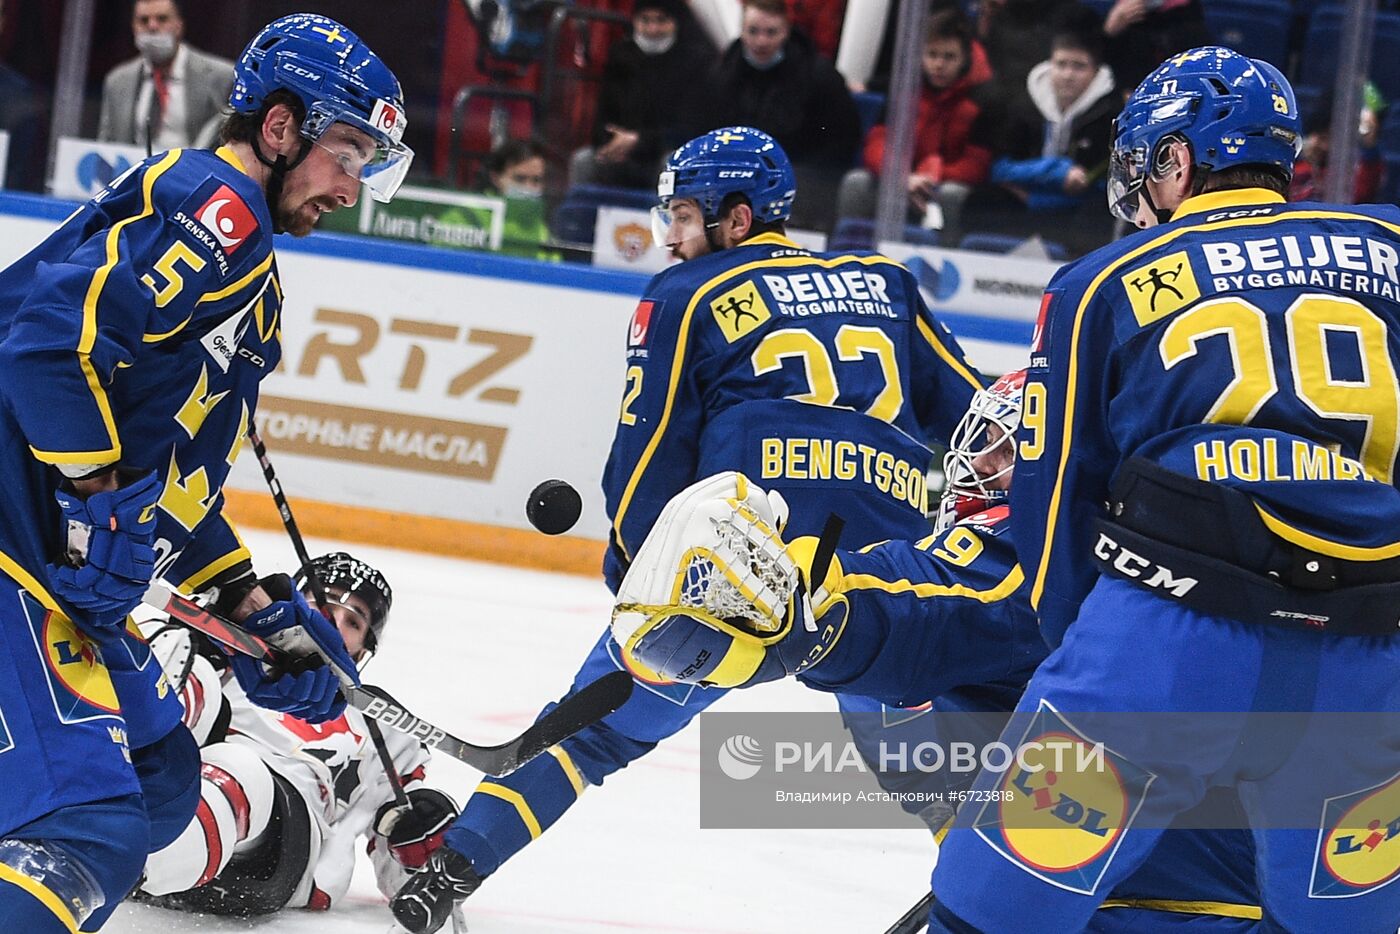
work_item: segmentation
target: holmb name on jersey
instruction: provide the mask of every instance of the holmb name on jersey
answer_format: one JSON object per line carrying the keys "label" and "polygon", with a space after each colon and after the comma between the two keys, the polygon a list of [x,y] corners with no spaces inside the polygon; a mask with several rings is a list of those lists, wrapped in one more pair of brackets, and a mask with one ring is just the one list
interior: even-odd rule
{"label": "holmb name on jersey", "polygon": [[1197,442],[1193,449],[1197,479],[1210,482],[1232,479],[1248,482],[1331,480],[1374,480],[1358,462],[1321,445],[1299,439],[1290,440],[1281,451],[1278,438],[1236,438],[1227,442],[1221,439]]}

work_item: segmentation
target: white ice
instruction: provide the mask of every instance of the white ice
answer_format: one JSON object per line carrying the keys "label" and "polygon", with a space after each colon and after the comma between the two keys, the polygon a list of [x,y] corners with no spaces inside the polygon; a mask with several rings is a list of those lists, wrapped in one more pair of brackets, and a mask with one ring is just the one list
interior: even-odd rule
{"label": "white ice", "polygon": [[[587,794],[556,825],[504,866],[464,904],[470,934],[880,934],[922,893],[933,863],[930,835],[913,829],[849,831],[701,830],[698,803],[698,724],[693,725]],[[601,581],[322,540],[310,541],[312,553],[348,549],[383,568],[395,592],[393,618],[383,651],[365,673],[418,713],[472,742],[502,742],[527,727],[541,706],[561,694],[608,619],[609,595]],[[271,917],[245,921],[179,913],[137,905],[123,905],[103,930],[115,934],[263,932],[267,934],[386,934],[392,920],[363,852],[348,897],[328,912],[288,910]],[[791,682],[729,694],[715,710],[832,710],[832,699]],[[251,530],[245,536],[262,574],[296,565],[285,535]],[[429,768],[429,781],[463,802],[481,775],[439,754]]]}

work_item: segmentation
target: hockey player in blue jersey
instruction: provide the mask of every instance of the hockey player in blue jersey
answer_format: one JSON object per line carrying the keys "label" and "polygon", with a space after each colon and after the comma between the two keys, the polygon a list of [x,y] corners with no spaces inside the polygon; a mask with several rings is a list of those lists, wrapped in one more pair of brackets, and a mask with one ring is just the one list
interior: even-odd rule
{"label": "hockey player in blue jersey", "polygon": [[[968,698],[979,698],[985,710],[1011,711],[1035,666],[1048,652],[1029,601],[1029,586],[1016,560],[1008,502],[1025,371],[1003,376],[978,396],[953,436],[944,470],[948,480],[936,533],[918,542],[890,541],[857,551],[837,549],[820,583],[813,585],[817,542],[808,536],[785,545],[779,535],[785,507],[733,472],[699,481],[667,506],[618,592],[613,635],[641,665],[685,681],[738,678],[741,687],[796,674],[819,691],[856,691],[899,707],[927,701],[936,713],[969,711]],[[1245,934],[1261,916],[1255,893],[1252,845],[1243,830],[1174,829],[1165,834],[1148,862],[1120,884],[1088,927],[1102,934],[1172,932],[1184,925],[1215,934]],[[980,725],[946,717],[919,741],[986,743],[997,736]],[[696,553],[710,556],[726,567],[695,575]],[[966,785],[953,780],[945,813]],[[681,577],[707,582],[699,587],[677,588]],[[942,736],[939,726],[952,725],[959,735]]]}
{"label": "hockey player in blue jersey", "polygon": [[[1237,790],[1257,846],[1257,877],[1267,930],[1394,932],[1400,920],[1400,707],[1400,635],[1400,498],[1394,474],[1400,439],[1400,212],[1394,207],[1283,203],[1301,132],[1293,91],[1276,68],[1222,48],[1200,48],[1170,58],[1139,85],[1117,120],[1109,183],[1113,210],[1144,230],[1063,268],[1049,284],[1031,361],[1013,499],[1017,548],[1046,635],[1057,647],[1030,682],[1008,741],[1018,742],[1041,730],[1072,730],[1109,750],[1111,785],[1082,772],[1064,775],[1057,790],[1033,789],[1051,801],[1075,794],[1114,809],[1096,840],[1071,819],[1035,824],[1029,793],[959,816],[934,874],[935,931],[1081,930],[1110,890],[1142,863],[1168,821],[1220,785]],[[1275,712],[1352,712],[1312,731],[1285,723]],[[1152,727],[1152,712],[1188,712],[1187,742]],[[1014,767],[981,780],[1000,791],[1037,785]]]}
{"label": "hockey player in blue jersey", "polygon": [[[950,334],[929,312],[910,273],[889,259],[869,253],[812,254],[783,235],[796,191],[788,157],[770,136],[749,127],[712,130],[673,153],[659,179],[658,240],[683,262],[657,275],[647,286],[628,331],[626,382],[617,431],[603,481],[612,528],[604,572],[613,590],[667,500],[696,479],[726,469],[744,470],[787,496],[805,531],[816,532],[831,511],[846,518],[845,541],[856,543],[926,535],[924,476],[933,442],[944,443],[981,383]],[[425,875],[411,881],[394,901],[395,915],[411,932],[437,930],[453,898],[463,897],[570,808],[581,791],[654,748],[723,693],[674,682],[631,666],[638,688],[624,707],[507,777],[481,782]],[[575,677],[575,688],[628,665],[605,631]],[[879,711],[876,701],[842,697],[843,710]]]}
{"label": "hockey player in blue jersey", "polygon": [[285,577],[257,580],[246,550],[221,512],[221,488],[255,410],[259,381],[278,364],[282,290],[272,249],[274,231],[307,234],[323,212],[354,204],[362,182],[379,198],[391,197],[408,166],[401,90],[392,74],[357,37],[330,19],[301,13],[266,26],[241,56],[219,151],[172,150],[141,162],[77,210],[43,243],[0,273],[0,520],[0,660],[0,912],[6,931],[52,932],[96,929],[134,885],[148,851],[168,844],[187,824],[198,799],[198,750],[180,721],[180,705],[128,615],[155,576],[190,592],[217,589],[217,607],[307,663],[280,674],[247,659],[232,660],[235,675],[253,700],[313,720],[336,715],[343,705],[330,661],[353,678],[354,667],[334,626],[307,606]]}

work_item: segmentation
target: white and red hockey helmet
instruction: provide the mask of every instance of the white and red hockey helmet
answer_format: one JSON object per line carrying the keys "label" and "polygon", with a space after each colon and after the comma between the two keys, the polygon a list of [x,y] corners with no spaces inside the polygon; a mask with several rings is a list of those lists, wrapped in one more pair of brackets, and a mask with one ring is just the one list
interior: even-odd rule
{"label": "white and red hockey helmet", "polygon": [[1015,436],[1020,423],[1026,371],[1022,369],[1004,374],[989,387],[978,392],[954,431],[943,464],[946,482],[939,506],[936,528],[939,532],[958,521],[1006,501],[1015,459]]}

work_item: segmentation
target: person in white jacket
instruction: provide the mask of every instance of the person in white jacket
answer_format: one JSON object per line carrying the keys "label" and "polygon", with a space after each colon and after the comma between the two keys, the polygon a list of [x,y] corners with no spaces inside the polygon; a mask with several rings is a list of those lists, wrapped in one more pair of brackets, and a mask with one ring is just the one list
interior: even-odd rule
{"label": "person in white jacket", "polygon": [[[259,915],[289,907],[326,910],[347,892],[353,870],[357,840],[366,836],[381,890],[390,896],[427,858],[459,810],[449,796],[422,784],[429,753],[417,740],[388,729],[382,736],[412,807],[405,813],[393,808],[394,794],[362,713],[349,707],[340,718],[319,725],[252,705],[222,664],[220,651],[201,652],[203,637],[174,623],[158,620],[142,626],[185,706],[185,721],[201,745],[202,773],[201,799],[194,820],[172,844],[149,857],[138,899],[168,908],[228,915]],[[380,571],[344,552],[315,558],[310,565],[330,604],[320,609],[335,622],[358,665],[377,649],[392,605],[392,591]],[[315,607],[304,569],[296,584]]]}

